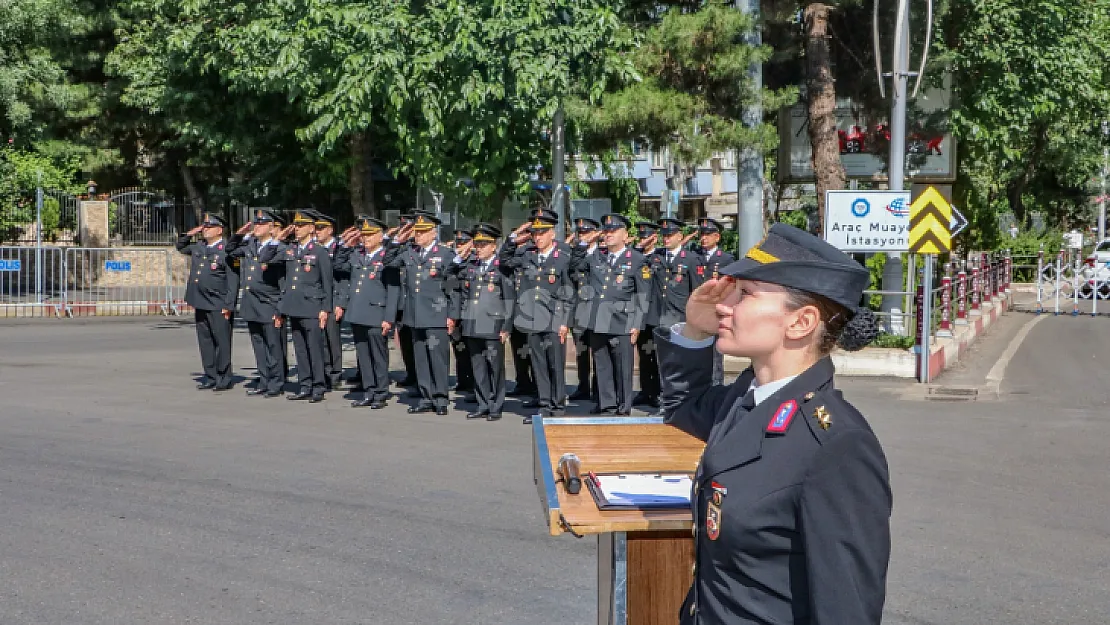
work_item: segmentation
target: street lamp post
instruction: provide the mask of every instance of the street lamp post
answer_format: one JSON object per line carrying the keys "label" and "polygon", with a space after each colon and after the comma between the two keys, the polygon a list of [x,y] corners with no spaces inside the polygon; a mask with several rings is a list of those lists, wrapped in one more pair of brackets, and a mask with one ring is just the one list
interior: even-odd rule
{"label": "street lamp post", "polygon": [[1103,120],[1101,126],[1103,141],[1103,164],[1101,172],[1101,192],[1099,206],[1098,229],[1098,242],[1101,242],[1106,236],[1107,175],[1108,163],[1110,159],[1110,146],[1107,142],[1110,137],[1110,122]]}

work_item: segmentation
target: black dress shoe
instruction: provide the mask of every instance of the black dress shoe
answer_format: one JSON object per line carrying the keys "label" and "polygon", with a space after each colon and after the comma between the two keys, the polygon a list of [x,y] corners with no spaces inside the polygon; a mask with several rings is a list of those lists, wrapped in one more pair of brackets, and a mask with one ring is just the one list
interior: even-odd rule
{"label": "black dress shoe", "polygon": [[651,407],[657,409],[661,407],[660,401],[658,397],[650,397],[646,403]]}
{"label": "black dress shoe", "polygon": [[215,388],[216,384],[213,382],[207,382],[199,384],[195,387],[199,390],[209,390]]}
{"label": "black dress shoe", "polygon": [[523,403],[523,408],[539,408],[543,405],[537,400],[530,400]]}
{"label": "black dress shoe", "polygon": [[325,398],[323,394],[315,394],[311,396],[310,403],[318,403],[322,402]]}
{"label": "black dress shoe", "polygon": [[267,394],[267,391],[264,389],[258,388],[254,388],[246,391],[246,395],[251,396],[255,396]]}
{"label": "black dress shoe", "polygon": [[508,393],[506,395],[510,397],[516,397],[535,396],[537,388],[519,387]]}
{"label": "black dress shoe", "polygon": [[265,397],[268,398],[273,398],[278,397],[282,395],[282,391],[269,391],[265,393]]}
{"label": "black dress shoe", "polygon": [[218,385],[213,388],[214,393],[215,392],[222,392],[226,391],[231,390],[232,386],[230,385]]}
{"label": "black dress shoe", "polygon": [[435,411],[435,407],[431,405],[418,405],[407,408],[407,412],[410,414],[418,414],[431,412]]}
{"label": "black dress shoe", "polygon": [[398,386],[403,387],[407,387],[416,386],[417,382],[415,378],[406,378],[397,383]]}
{"label": "black dress shoe", "polygon": [[476,395],[472,394],[468,394],[463,397],[461,401],[467,404],[477,404],[477,399]]}
{"label": "black dress shoe", "polygon": [[371,398],[366,398],[351,402],[351,406],[356,408],[361,407],[367,407],[371,406],[374,402]]}
{"label": "black dress shoe", "polygon": [[501,413],[492,413],[487,416],[487,421],[499,421],[502,417]]}
{"label": "black dress shoe", "polygon": [[591,398],[589,392],[577,392],[577,391],[568,397],[569,400],[574,401],[589,401]]}
{"label": "black dress shoe", "polygon": [[377,400],[370,403],[370,408],[374,410],[378,410],[386,408],[387,404],[384,400]]}
{"label": "black dress shoe", "polygon": [[488,417],[489,413],[478,411],[480,412],[471,412],[466,415],[467,420],[474,419],[478,419]]}
{"label": "black dress shoe", "polygon": [[531,416],[527,416],[523,418],[523,422],[521,422],[525,425],[531,425],[533,422],[533,417]]}
{"label": "black dress shoe", "polygon": [[565,409],[558,407],[547,407],[544,411],[547,416],[565,416]]}
{"label": "black dress shoe", "polygon": [[422,392],[418,389],[409,390],[406,394],[406,397],[415,398],[421,397],[423,396]]}
{"label": "black dress shoe", "polygon": [[445,407],[439,407],[435,409],[435,413],[439,416],[444,416],[448,414],[448,408],[444,406]]}
{"label": "black dress shoe", "polygon": [[632,405],[638,405],[645,404],[649,403],[650,397],[646,393],[640,392],[633,397],[632,401]]}
{"label": "black dress shoe", "polygon": [[307,392],[300,392],[293,395],[286,396],[288,400],[295,401],[307,400],[312,397],[311,393]]}
{"label": "black dress shoe", "polygon": [[598,406],[596,406],[596,407],[590,410],[590,414],[593,415],[597,415],[605,413],[607,411]]}
{"label": "black dress shoe", "polygon": [[618,416],[631,416],[631,411],[629,410],[625,411],[619,410],[617,410],[612,413]]}

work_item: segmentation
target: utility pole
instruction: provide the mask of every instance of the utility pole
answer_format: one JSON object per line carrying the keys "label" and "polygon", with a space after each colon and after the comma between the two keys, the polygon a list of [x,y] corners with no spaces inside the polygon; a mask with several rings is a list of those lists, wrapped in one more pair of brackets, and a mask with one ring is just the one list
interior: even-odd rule
{"label": "utility pole", "polygon": [[[890,191],[905,191],[906,116],[909,80],[909,51],[910,13],[907,0],[901,0],[897,14],[900,20],[896,25],[895,48],[893,55],[892,79],[893,101],[890,123],[891,128],[888,178]],[[896,293],[903,290],[903,266],[900,253],[888,253],[882,276],[882,291]],[[889,312],[902,306],[902,297],[896,294],[883,296],[882,309]],[[902,325],[909,334],[909,323],[905,320]],[[909,283],[912,285],[914,276],[909,276]],[[892,316],[887,323],[893,323]]]}
{"label": "utility pole", "polygon": [[[763,236],[763,155],[759,149],[746,148],[737,152],[738,210],[737,220],[738,238],[738,257],[742,256],[750,249],[759,243]],[[762,87],[762,64],[753,62],[747,73],[756,97],[743,109],[742,120],[746,127],[754,128],[762,122],[763,112],[760,94]],[[742,12],[753,17],[755,24],[753,28],[745,37],[745,43],[754,47],[760,46],[762,42],[760,26],[758,22],[760,11],[760,0],[735,0],[736,8]]]}

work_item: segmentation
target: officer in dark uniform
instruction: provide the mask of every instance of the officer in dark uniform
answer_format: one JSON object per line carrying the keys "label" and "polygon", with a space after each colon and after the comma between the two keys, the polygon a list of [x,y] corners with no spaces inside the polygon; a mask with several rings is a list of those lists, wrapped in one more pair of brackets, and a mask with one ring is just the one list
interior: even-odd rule
{"label": "officer in dark uniform", "polygon": [[337,313],[342,314],[352,327],[363,399],[352,402],[353,407],[385,408],[389,393],[389,360],[388,339],[395,317],[400,288],[398,284],[387,282],[383,242],[385,223],[364,215],[358,215],[356,226],[345,233],[336,256],[336,272],[350,277],[348,288],[342,290],[336,303]]}
{"label": "officer in dark uniform", "polygon": [[590,346],[597,372],[599,397],[594,414],[608,413],[622,415],[631,415],[634,359],[634,345],[642,328],[650,294],[651,272],[643,256],[628,245],[629,220],[620,214],[608,214],[603,217],[603,231],[606,241],[606,254],[587,253],[588,245],[581,243],[574,249],[572,266],[575,270],[588,272],[587,284],[579,290],[579,298],[591,302],[585,309],[579,308],[578,313],[585,315],[585,326],[592,331]]}
{"label": "officer in dark uniform", "polygon": [[571,254],[559,249],[556,239],[557,214],[541,213],[534,217],[529,227],[531,243],[526,250],[520,251],[516,240],[509,240],[501,251],[502,264],[507,265],[514,275],[517,292],[517,306],[513,318],[514,326],[527,334],[530,360],[537,389],[537,402],[526,407],[543,409],[548,416],[564,414],[566,394],[565,381],[566,340],[569,333],[570,317],[574,307],[575,291],[570,272]]}
{"label": "officer in dark uniform", "polygon": [[[657,330],[663,386],[663,402],[667,422],[707,443],[693,480],[692,501],[695,542],[694,580],[680,614],[680,623],[819,623],[877,625],[881,622],[890,547],[891,492],[885,455],[868,422],[836,387],[830,352],[837,345],[850,350],[862,348],[878,334],[873,314],[858,306],[870,278],[867,269],[822,240],[785,224],[774,224],[766,238],[739,261],[724,267],[689,298],[686,323]],[[714,340],[718,351],[751,359],[753,365],[728,386],[710,386]]]}
{"label": "officer in dark uniform", "polygon": [[[460,326],[456,323],[454,331],[451,335],[452,349],[455,361],[456,379],[455,392],[469,394],[474,392],[474,376],[467,342],[462,335]],[[470,232],[463,230],[455,230],[454,235],[454,249],[458,251],[472,242],[472,236]],[[453,296],[457,296],[459,289],[459,284],[452,283],[448,286]],[[468,394],[464,399],[468,403],[476,398]]]}
{"label": "officer in dark uniform", "polygon": [[[731,253],[722,250],[718,247],[721,237],[722,225],[716,220],[709,218],[701,218],[699,222],[699,244],[697,248],[700,264],[698,268],[695,287],[710,279],[719,277],[721,268],[731,264],[735,259]],[[723,355],[716,353],[714,357],[714,368],[712,378],[715,384],[722,384],[724,375]]]}
{"label": "officer in dark uniform", "polygon": [[[421,394],[421,402],[408,409],[408,413],[434,412],[440,416],[448,413],[448,379],[450,355],[450,341],[448,336],[454,325],[449,318],[450,295],[445,289],[446,273],[453,261],[454,251],[436,242],[437,228],[441,221],[432,213],[416,212],[414,223],[399,230],[386,248],[386,265],[404,269],[405,276],[403,284],[406,300],[404,323],[412,328],[417,381]],[[411,237],[416,248],[407,244]]]}
{"label": "officer in dark uniform", "polygon": [[256,387],[247,391],[247,395],[260,395],[271,398],[281,395],[285,380],[282,367],[285,345],[282,341],[278,309],[280,302],[285,269],[284,263],[264,264],[260,261],[261,249],[273,238],[276,217],[270,210],[259,209],[254,212],[254,220],[244,225],[228,242],[228,256],[239,263],[241,293],[239,313],[246,322],[255,356],[259,380]]}
{"label": "officer in dark uniform", "polygon": [[[335,310],[328,316],[328,322],[323,334],[325,354],[325,374],[329,389],[338,388],[342,378],[342,345],[340,328],[341,316]],[[340,243],[335,237],[336,219],[330,216],[314,210],[312,214],[315,224],[315,235],[317,244],[327,250],[332,261],[334,276],[334,286],[333,301],[344,294],[347,284],[348,275],[335,269],[335,255]]]}
{"label": "officer in dark uniform", "polygon": [[454,298],[452,317],[466,343],[474,377],[474,388],[478,409],[466,415],[468,419],[486,418],[489,422],[501,419],[505,393],[505,364],[504,351],[514,306],[514,286],[510,271],[497,256],[497,240],[501,235],[501,231],[491,224],[481,223],[474,228],[472,243],[463,243],[457,250],[457,257],[451,271],[458,277],[458,296]]}
{"label": "officer in dark uniform", "polygon": [[[289,321],[293,335],[300,388],[299,393],[286,397],[291,400],[309,400],[313,403],[322,402],[327,385],[324,370],[324,354],[322,333],[333,310],[334,276],[330,254],[314,241],[315,219],[305,211],[296,211],[291,225],[260,249],[259,261],[266,264],[284,263],[286,276],[279,310]],[[294,234],[295,240],[291,243],[281,242]]]}
{"label": "officer in dark uniform", "polygon": [[[396,321],[397,335],[405,371],[405,377],[397,384],[402,387],[415,387],[417,382],[412,328],[404,323],[404,315],[407,304],[407,297],[404,289],[402,288],[399,295],[398,310]],[[406,281],[406,270],[404,266],[391,268],[387,272],[387,276],[393,274],[399,285],[403,285]],[[404,227],[412,224],[416,219],[411,215],[406,214],[399,217],[399,227]],[[421,396],[417,389],[411,396],[417,397]],[[411,240],[408,245],[413,246]]]}
{"label": "officer in dark uniform", "polygon": [[[591,365],[592,358],[589,346],[590,330],[580,321],[577,312],[579,306],[589,307],[590,303],[576,299],[576,303],[572,332],[575,341],[577,376],[579,381],[576,390],[568,399],[575,401],[597,401],[597,376]],[[600,223],[591,218],[578,218],[575,223],[575,235],[579,241],[587,244],[587,253],[592,253],[596,248],[599,235]],[[572,278],[577,294],[588,281],[588,272],[572,271]]]}
{"label": "officer in dark uniform", "polygon": [[684,320],[686,302],[692,289],[698,263],[696,256],[682,247],[689,238],[682,235],[683,221],[666,217],[658,223],[656,232],[651,232],[644,240],[652,249],[645,254],[652,273],[652,294],[645,319],[645,327],[637,342],[641,391],[633,401],[634,405],[645,404],[659,409],[660,385],[654,331],[657,326],[669,326]]}
{"label": "officer in dark uniform", "polygon": [[[231,315],[235,309],[238,292],[237,274],[230,269],[224,237],[226,222],[221,216],[206,213],[200,225],[179,237],[176,243],[177,250],[183,254],[191,256],[190,275],[185,297],[186,303],[194,308],[196,329],[205,378],[196,388],[203,390],[226,391],[232,387],[231,366],[231,348],[232,336]],[[201,233],[203,241],[191,242],[192,237]]]}

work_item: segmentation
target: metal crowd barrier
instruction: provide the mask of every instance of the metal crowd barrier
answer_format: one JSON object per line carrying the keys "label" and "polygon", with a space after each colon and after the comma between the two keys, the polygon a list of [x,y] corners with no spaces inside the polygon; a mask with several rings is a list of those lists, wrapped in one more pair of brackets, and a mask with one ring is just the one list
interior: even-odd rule
{"label": "metal crowd barrier", "polygon": [[66,283],[66,268],[63,261],[63,249],[56,247],[33,247],[8,246],[0,248],[0,317],[62,315],[64,306]]}
{"label": "metal crowd barrier", "polygon": [[1079,299],[1091,300],[1091,316],[1098,315],[1099,302],[1110,299],[1110,264],[1087,266],[1080,255],[1073,255],[1061,249],[1053,259],[1046,259],[1043,251],[1039,252],[1037,270],[1037,314],[1047,312],[1046,307],[1051,307],[1051,312],[1055,315],[1064,314],[1079,315]]}
{"label": "metal crowd barrier", "polygon": [[157,249],[93,248],[70,248],[65,251],[65,264],[70,278],[65,300],[65,315],[72,317],[96,315],[167,315],[173,313],[171,250]]}

